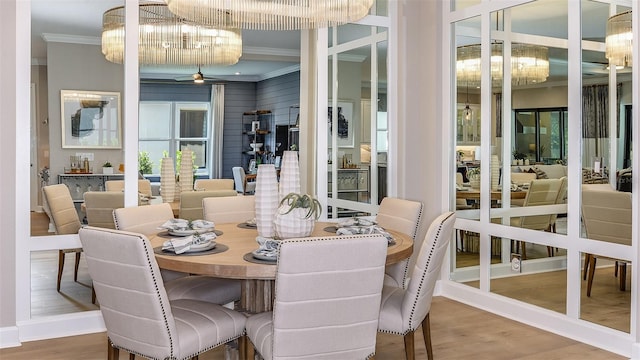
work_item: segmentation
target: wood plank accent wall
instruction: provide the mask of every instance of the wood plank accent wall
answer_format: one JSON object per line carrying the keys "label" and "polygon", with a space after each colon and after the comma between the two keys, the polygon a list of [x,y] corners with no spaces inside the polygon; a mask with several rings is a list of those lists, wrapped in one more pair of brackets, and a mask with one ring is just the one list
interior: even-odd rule
{"label": "wood plank accent wall", "polygon": [[[289,106],[299,103],[300,83],[300,71],[258,82],[225,82],[225,118],[224,133],[223,178],[233,178],[231,168],[242,163],[242,114],[247,111],[262,109],[273,110],[275,124],[284,125],[288,123]],[[211,86],[207,86],[188,84],[176,84],[140,83],[140,101],[210,101]]]}
{"label": "wood plank accent wall", "polygon": [[262,81],[257,83],[257,97],[256,101],[258,108],[273,110],[275,125],[288,125],[289,106],[299,104],[300,94],[300,72],[297,71],[292,73]]}

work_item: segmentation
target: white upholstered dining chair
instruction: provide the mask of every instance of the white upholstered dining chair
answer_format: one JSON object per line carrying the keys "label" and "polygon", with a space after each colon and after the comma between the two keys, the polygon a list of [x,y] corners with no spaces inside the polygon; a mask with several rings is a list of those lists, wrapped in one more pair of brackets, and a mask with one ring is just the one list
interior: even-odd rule
{"label": "white upholstered dining chair", "polygon": [[196,179],[194,184],[194,188],[196,191],[219,190],[234,190],[234,179]]}
{"label": "white upholstered dining chair", "polygon": [[238,193],[234,189],[226,190],[191,191],[184,191],[180,193],[180,199],[179,216],[181,219],[194,220],[203,219],[203,199],[211,197],[238,197]]}
{"label": "white upholstered dining chair", "polygon": [[[162,269],[161,274],[165,283],[165,287],[170,299],[183,298],[201,300],[221,304],[226,304],[240,299],[241,287],[240,282],[236,280],[215,278],[206,276],[194,276],[181,272]],[[174,218],[170,205],[166,203],[124,208],[113,210],[116,229],[150,236],[160,232],[159,226],[168,220]]]}
{"label": "white upholstered dining chair", "polygon": [[[523,203],[523,207],[534,206],[553,205],[558,203],[558,199],[561,195],[563,187],[566,190],[566,176],[559,179],[544,179],[532,180]],[[551,226],[552,214],[544,214],[542,215],[533,215],[517,217],[511,217],[510,222],[511,226],[535,230],[544,231],[549,230]],[[525,242],[522,242],[522,248],[521,252],[523,261],[526,258],[526,249]],[[517,248],[521,242],[517,242]]]}
{"label": "white upholstered dining chair", "polygon": [[247,335],[259,353],[265,360],[276,359],[366,359],[375,353],[376,332],[387,249],[387,241],[382,235],[358,235],[341,237],[293,239],[285,240],[280,244],[275,284],[276,293],[272,312],[266,312],[251,316],[247,321]]}
{"label": "white upholstered dining chair", "polygon": [[[380,227],[400,232],[410,236],[414,241],[417,234],[422,214],[422,203],[398,198],[384,197],[380,205],[376,220]],[[399,263],[388,266],[385,272],[385,285],[391,285],[406,288],[411,259],[407,259]]]}
{"label": "white upholstered dining chair", "polygon": [[119,359],[119,349],[127,350],[130,354],[156,359],[184,359],[195,358],[200,354],[237,338],[244,334],[246,317],[242,314],[219,305],[203,301],[184,299],[172,300],[165,290],[162,282],[152,246],[144,235],[102,228],[86,227],[79,232],[81,242],[85,251],[89,273],[92,279],[107,331],[109,351],[108,359]]}
{"label": "white upholstered dining chair", "polygon": [[[150,197],[152,196],[152,188],[150,180],[146,179],[138,179],[138,192],[147,196]],[[124,180],[109,180],[105,182],[105,191],[124,191]]]}
{"label": "white upholstered dining chair", "polygon": [[[255,192],[256,185],[256,181],[250,182],[246,182],[246,174],[243,167],[233,167],[232,170],[233,175],[235,184],[235,190],[240,193],[244,194],[251,193]],[[244,187],[246,183],[246,188]]]}
{"label": "white upholstered dining chair", "polygon": [[88,225],[98,227],[115,229],[113,210],[124,207],[124,192],[98,191],[88,191],[83,194],[85,209],[85,213]]}
{"label": "white upholstered dining chair", "polygon": [[167,221],[174,218],[173,211],[170,204],[165,203],[156,204],[115,209],[113,213],[116,229],[139,233],[147,236],[155,234],[160,231],[159,227]]}
{"label": "white upholstered dining chair", "polygon": [[[50,217],[55,230],[55,235],[76,234],[81,227],[81,223],[71,195],[67,186],[62,184],[43,186],[43,200],[45,209]],[[59,252],[57,282],[57,291],[60,291],[62,275],[64,270],[65,258],[67,253],[75,253],[74,281],[77,281],[78,271],[82,248],[73,248],[71,249],[60,249]]]}
{"label": "white upholstered dining chair", "polygon": [[[582,199],[581,208],[582,218],[588,238],[608,242],[632,246],[632,193],[613,190],[609,185],[595,184],[584,184],[582,188]],[[586,293],[590,298],[596,267],[597,258],[603,257],[595,254],[585,253],[583,280],[587,280],[587,289]],[[615,275],[619,277],[619,287],[622,292],[626,289],[626,261],[614,259],[615,263]]]}
{"label": "white upholstered dining chair", "polygon": [[430,334],[430,322],[429,315],[435,284],[438,279],[443,259],[445,255],[451,238],[456,216],[454,212],[448,212],[439,216],[431,223],[417,257],[411,280],[406,290],[399,287],[387,286],[383,287],[378,331],[404,336],[405,354],[407,360],[415,359],[414,340],[414,333],[421,324],[428,358],[433,360],[433,353]]}
{"label": "white upholstered dining chair", "polygon": [[203,199],[203,214],[205,220],[212,221],[217,224],[228,223],[240,223],[255,218],[255,197],[251,195],[247,195],[245,196],[223,197],[212,197]]}

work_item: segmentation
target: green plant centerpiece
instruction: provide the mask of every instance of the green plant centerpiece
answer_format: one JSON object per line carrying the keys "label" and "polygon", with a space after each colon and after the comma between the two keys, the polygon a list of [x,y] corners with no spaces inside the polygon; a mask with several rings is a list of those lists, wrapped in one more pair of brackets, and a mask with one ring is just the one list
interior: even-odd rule
{"label": "green plant centerpiece", "polygon": [[467,172],[467,177],[472,188],[478,189],[480,186],[480,167],[473,167],[475,168],[470,168]]}
{"label": "green plant centerpiece", "polygon": [[276,233],[279,238],[283,239],[309,236],[313,231],[316,221],[320,216],[322,212],[322,206],[318,200],[307,194],[288,193],[281,201],[274,220],[274,224]]}

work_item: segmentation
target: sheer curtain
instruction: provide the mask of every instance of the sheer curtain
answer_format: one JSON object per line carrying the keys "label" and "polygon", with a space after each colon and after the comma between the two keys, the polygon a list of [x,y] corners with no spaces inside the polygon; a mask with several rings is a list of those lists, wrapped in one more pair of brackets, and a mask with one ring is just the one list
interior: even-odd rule
{"label": "sheer curtain", "polygon": [[214,84],[212,87],[211,96],[212,120],[212,153],[212,178],[223,178],[223,147],[224,143],[223,140],[224,118],[224,84]]}

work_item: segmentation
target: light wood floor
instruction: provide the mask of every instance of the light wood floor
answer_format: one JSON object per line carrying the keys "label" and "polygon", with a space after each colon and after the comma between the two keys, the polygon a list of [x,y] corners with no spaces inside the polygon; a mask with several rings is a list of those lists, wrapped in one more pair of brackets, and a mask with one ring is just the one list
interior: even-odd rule
{"label": "light wood floor", "polygon": [[[434,357],[439,360],[458,359],[490,360],[537,359],[554,360],[558,359],[607,360],[625,359],[620,356],[497,316],[445,298],[435,297],[431,310],[432,338],[434,349]],[[25,343],[20,348],[0,349],[0,358],[9,360],[90,359],[106,359],[106,334],[95,334]],[[404,358],[402,337],[385,334],[378,334],[376,360],[395,360]],[[416,333],[416,359],[427,359],[421,332]],[[216,349],[200,356],[201,360],[224,359],[223,349]],[[128,359],[128,353],[120,351],[120,359]]]}

